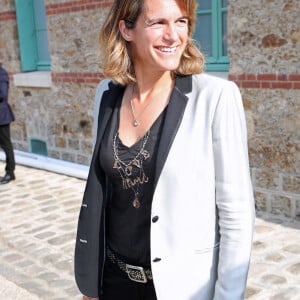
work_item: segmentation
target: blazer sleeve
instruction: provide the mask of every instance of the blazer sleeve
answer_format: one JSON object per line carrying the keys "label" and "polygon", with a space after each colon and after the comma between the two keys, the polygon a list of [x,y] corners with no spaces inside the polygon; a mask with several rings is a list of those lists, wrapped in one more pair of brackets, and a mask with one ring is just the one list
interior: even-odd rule
{"label": "blazer sleeve", "polygon": [[[104,222],[102,217],[103,209],[102,205],[104,200],[104,177],[96,162],[98,158],[98,152],[100,141],[98,140],[94,145],[93,155],[88,177],[84,193],[82,204],[79,215],[75,249],[74,267],[75,275],[75,279],[78,287],[82,294],[91,297],[97,297],[99,294],[99,270],[104,253],[100,248],[100,241],[104,234],[104,226],[100,225]],[[102,80],[97,87],[94,106],[96,113],[94,116],[94,138],[95,140],[98,129],[98,119],[101,121],[98,117],[103,93],[108,87],[106,80]]]}
{"label": "blazer sleeve", "polygon": [[239,300],[244,299],[247,277],[249,267],[255,215],[253,194],[250,176],[248,158],[247,135],[245,117],[240,92],[236,85],[232,82],[227,81],[224,85],[215,110],[213,125],[213,143],[215,170],[216,190],[216,202],[219,222],[220,238],[220,245],[218,269],[218,277],[215,288],[214,300]]}

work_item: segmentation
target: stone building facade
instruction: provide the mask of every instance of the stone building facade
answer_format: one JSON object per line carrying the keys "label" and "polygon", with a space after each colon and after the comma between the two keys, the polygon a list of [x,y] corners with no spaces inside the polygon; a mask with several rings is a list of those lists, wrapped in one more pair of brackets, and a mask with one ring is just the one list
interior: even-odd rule
{"label": "stone building facade", "polygon": [[[48,156],[85,165],[90,163],[92,148],[92,131],[95,88],[102,76],[97,61],[97,41],[99,28],[107,11],[106,7],[110,5],[109,1],[89,0],[70,1],[60,0],[45,0],[46,8],[49,50],[51,57],[51,72],[21,73],[15,0],[0,0],[0,60],[11,75],[10,96],[10,101],[17,119],[12,125],[12,136],[15,148],[22,151],[29,152],[31,138],[46,142]],[[16,86],[15,81],[20,81],[18,75],[23,75],[20,85]],[[50,84],[44,83],[50,79]]]}
{"label": "stone building facade", "polygon": [[[250,162],[257,209],[300,219],[300,155],[299,151],[300,131],[299,117],[300,107],[300,0],[254,0],[250,2],[245,0],[230,0],[228,8],[228,52],[230,60],[229,72],[224,74],[240,86],[246,112],[248,129]],[[111,4],[110,0],[46,0],[46,10],[49,48],[51,59],[51,72],[36,72],[32,74],[22,74],[21,69],[15,4],[15,0],[0,0],[0,60],[9,72],[11,80],[10,99],[17,120],[12,124],[12,137],[16,149],[30,153],[30,140],[35,139],[44,141],[50,157],[86,165],[90,163],[92,147],[92,131],[95,87],[102,77],[97,61],[97,41],[99,28]]]}
{"label": "stone building facade", "polygon": [[294,0],[254,0],[250,2],[245,0],[230,0],[228,28],[228,45],[230,60],[229,78],[237,83],[240,87],[247,116],[250,162],[256,201],[257,209],[300,219],[300,17],[300,1]]}

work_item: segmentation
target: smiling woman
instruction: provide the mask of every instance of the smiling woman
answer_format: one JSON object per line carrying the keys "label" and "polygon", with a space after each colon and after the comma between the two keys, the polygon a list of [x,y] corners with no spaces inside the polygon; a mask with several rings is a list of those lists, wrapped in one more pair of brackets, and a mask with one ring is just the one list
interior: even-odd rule
{"label": "smiling woman", "polygon": [[[179,32],[188,29],[186,38],[187,38],[186,44],[181,58],[181,62],[174,71],[177,75],[187,75],[201,73],[204,67],[204,57],[194,43],[191,37],[195,26],[196,10],[196,1],[191,1],[187,0],[178,2],[184,10],[180,12],[178,21],[171,13],[171,6],[165,8],[168,15],[164,16],[168,19],[162,19],[163,15],[157,13],[161,11],[160,7],[170,5],[164,1],[149,1],[150,7],[147,7],[147,0],[143,6],[143,1],[136,0],[130,1],[114,1],[111,11],[115,13],[109,13],[100,33],[99,42],[101,61],[101,65],[105,76],[123,85],[131,83],[136,81],[135,71],[132,64],[131,55],[131,46],[124,37],[124,33],[120,34],[120,24],[116,20],[122,21],[123,20],[125,24],[125,28],[130,29],[142,30],[151,27],[153,30],[165,27],[171,24],[167,24],[169,18],[172,23],[175,19]],[[155,11],[151,11],[151,6],[153,9],[156,5],[160,6]],[[170,46],[168,42],[163,46]],[[140,40],[137,43],[142,44]],[[179,6],[177,10],[181,10]],[[139,26],[136,25],[139,21]]]}
{"label": "smiling woman", "polygon": [[145,1],[144,8],[138,18],[134,27],[129,29],[126,25],[126,21],[122,20],[119,25],[120,32],[125,41],[129,42],[134,66],[135,76],[139,78],[140,74],[144,74],[146,69],[152,76],[157,73],[159,77],[161,72],[173,71],[178,68],[182,55],[187,45],[188,33],[188,22],[184,7],[179,7],[177,3],[167,3],[164,1],[155,0],[151,2]]}
{"label": "smiling woman", "polygon": [[114,300],[242,300],[244,295],[250,256],[254,215],[254,209],[248,162],[245,119],[239,90],[233,83],[203,74],[204,58],[191,39],[195,22],[196,0],[115,0],[100,33],[101,64],[106,78],[98,85],[96,103],[100,103],[97,138],[79,218],[75,254],[75,275],[78,286],[87,299]]}

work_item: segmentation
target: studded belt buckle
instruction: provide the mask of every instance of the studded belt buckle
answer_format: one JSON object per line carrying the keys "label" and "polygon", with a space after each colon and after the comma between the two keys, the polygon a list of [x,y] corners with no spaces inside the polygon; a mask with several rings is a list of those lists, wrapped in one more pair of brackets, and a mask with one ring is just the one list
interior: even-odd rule
{"label": "studded belt buckle", "polygon": [[147,282],[147,277],[145,272],[143,268],[144,267],[135,266],[127,264],[126,265],[126,271],[128,275],[129,279],[136,282],[145,283]]}

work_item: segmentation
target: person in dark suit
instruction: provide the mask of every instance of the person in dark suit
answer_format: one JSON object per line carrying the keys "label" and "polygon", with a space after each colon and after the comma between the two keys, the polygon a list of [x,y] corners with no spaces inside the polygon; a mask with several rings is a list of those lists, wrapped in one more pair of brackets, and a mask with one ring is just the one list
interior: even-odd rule
{"label": "person in dark suit", "polygon": [[5,184],[15,179],[15,173],[14,175],[15,165],[15,161],[12,142],[11,143],[10,130],[10,123],[14,121],[14,115],[10,106],[8,102],[9,78],[7,73],[0,63],[0,147],[4,150],[6,157],[5,175],[0,180],[0,184]]}

